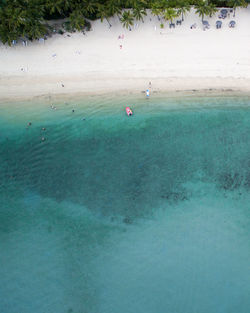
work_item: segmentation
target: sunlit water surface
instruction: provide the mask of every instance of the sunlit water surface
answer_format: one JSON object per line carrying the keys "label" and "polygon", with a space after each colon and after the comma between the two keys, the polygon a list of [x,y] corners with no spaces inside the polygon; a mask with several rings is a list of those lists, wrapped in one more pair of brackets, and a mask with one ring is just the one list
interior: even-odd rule
{"label": "sunlit water surface", "polygon": [[[1,104],[0,109],[0,312],[7,313],[235,313],[248,313],[250,306],[250,149],[250,100],[246,98],[153,98],[149,100],[128,98],[124,99],[107,96],[55,103],[56,110],[49,108],[52,102]],[[128,119],[124,111],[127,103],[131,104],[135,114]]]}

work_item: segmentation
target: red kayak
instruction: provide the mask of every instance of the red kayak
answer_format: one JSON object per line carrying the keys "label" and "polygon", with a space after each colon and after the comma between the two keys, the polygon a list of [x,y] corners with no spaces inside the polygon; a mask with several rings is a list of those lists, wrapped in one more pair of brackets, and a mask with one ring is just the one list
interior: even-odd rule
{"label": "red kayak", "polygon": [[126,112],[128,116],[131,116],[133,114],[132,110],[128,107],[126,107]]}

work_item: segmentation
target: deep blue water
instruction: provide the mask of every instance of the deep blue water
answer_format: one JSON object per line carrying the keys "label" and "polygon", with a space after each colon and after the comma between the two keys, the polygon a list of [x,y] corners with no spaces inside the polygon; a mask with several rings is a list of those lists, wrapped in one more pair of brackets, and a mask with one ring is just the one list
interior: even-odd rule
{"label": "deep blue water", "polygon": [[250,306],[250,191],[250,98],[223,97],[219,98],[181,98],[133,99],[134,116],[128,118],[124,111],[125,103],[132,103],[132,97],[125,100],[114,97],[90,97],[80,100],[62,101],[54,104],[58,110],[52,110],[49,103],[36,102],[1,104],[0,111],[0,312],[7,313],[206,313],[248,313]]}

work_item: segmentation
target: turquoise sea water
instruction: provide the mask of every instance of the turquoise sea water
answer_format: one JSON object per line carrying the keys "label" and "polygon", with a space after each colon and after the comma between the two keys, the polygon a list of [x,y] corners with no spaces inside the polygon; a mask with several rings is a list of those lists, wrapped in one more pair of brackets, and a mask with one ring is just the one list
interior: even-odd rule
{"label": "turquoise sea water", "polygon": [[[119,99],[107,96],[57,102],[57,110],[52,110],[48,103],[2,103],[0,109],[0,312],[7,313],[215,313],[249,313],[250,304],[250,98],[223,97],[219,98],[152,98],[148,101],[138,98]],[[124,112],[126,103],[133,103],[134,116],[128,118]],[[32,122],[32,126],[26,127],[28,122]]]}

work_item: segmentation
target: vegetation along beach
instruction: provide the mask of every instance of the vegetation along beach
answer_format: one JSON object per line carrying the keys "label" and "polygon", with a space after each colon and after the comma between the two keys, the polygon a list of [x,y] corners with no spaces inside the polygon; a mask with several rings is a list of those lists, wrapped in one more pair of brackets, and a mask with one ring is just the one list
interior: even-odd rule
{"label": "vegetation along beach", "polygon": [[9,313],[249,313],[250,273],[250,8],[250,1],[237,0],[19,0],[0,0],[0,312]]}

